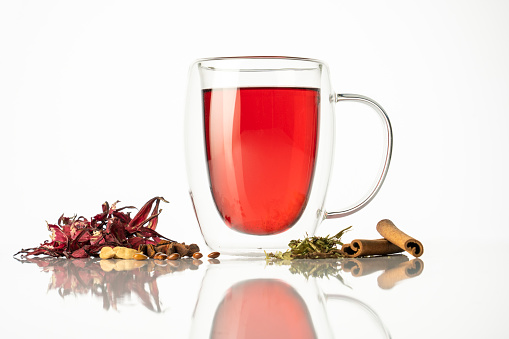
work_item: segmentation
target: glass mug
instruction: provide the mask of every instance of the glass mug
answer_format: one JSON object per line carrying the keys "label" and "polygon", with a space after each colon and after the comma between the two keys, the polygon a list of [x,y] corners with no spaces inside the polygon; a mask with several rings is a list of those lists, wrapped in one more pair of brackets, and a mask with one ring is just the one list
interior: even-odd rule
{"label": "glass mug", "polygon": [[[331,87],[328,66],[320,60],[289,57],[227,57],[196,60],[190,67],[186,102],[185,135],[186,161],[190,194],[201,232],[207,245],[214,250],[229,254],[253,255],[287,248],[290,240],[313,235],[320,222],[325,219],[342,217],[356,212],[368,204],[378,192],[386,176],[392,152],[392,129],[387,115],[380,105],[365,96],[334,93]],[[333,212],[323,210],[333,162],[335,130],[334,105],[340,101],[353,101],[367,104],[377,112],[385,126],[384,158],[375,182],[366,195],[350,208]]]}

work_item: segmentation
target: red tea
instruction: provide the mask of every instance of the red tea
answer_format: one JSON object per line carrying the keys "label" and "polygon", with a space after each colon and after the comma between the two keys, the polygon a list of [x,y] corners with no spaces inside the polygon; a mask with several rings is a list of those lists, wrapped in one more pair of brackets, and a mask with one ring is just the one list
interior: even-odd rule
{"label": "red tea", "polygon": [[301,296],[289,285],[279,280],[265,279],[259,279],[242,282],[231,287],[218,307],[215,314],[210,338],[235,339],[258,339],[262,338],[266,339],[275,338],[309,339],[316,338],[315,332],[307,306]]}
{"label": "red tea", "polygon": [[319,90],[308,88],[266,87],[256,88],[208,89],[203,91],[206,148],[211,189],[217,209],[228,226],[238,231],[250,234],[263,235],[280,233],[290,228],[299,218],[306,205],[312,179],[317,149],[317,137]]}

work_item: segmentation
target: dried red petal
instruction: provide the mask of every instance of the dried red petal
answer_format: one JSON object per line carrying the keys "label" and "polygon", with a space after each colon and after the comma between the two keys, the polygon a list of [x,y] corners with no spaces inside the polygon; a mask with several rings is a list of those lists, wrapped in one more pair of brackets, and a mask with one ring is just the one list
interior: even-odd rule
{"label": "dried red petal", "polygon": [[109,210],[109,205],[107,201],[106,202],[102,204],[102,210],[104,215],[107,215]]}
{"label": "dried red petal", "polygon": [[95,221],[102,221],[106,219],[107,215],[102,213],[100,214],[98,214],[92,218]]}
{"label": "dried red petal", "polygon": [[[155,230],[156,227],[158,222],[158,216],[162,211],[163,210],[159,210],[159,206],[160,200],[158,200],[157,199],[156,204],[151,215],[151,219],[148,225],[146,226],[149,228]],[[166,203],[167,201],[163,199]]]}
{"label": "dried red petal", "polygon": [[125,228],[125,224],[120,220],[116,218],[113,218],[111,224],[109,224],[109,228],[110,234],[114,236],[116,240],[120,243],[124,243],[126,240]]}
{"label": "dried red petal", "polygon": [[89,230],[89,228],[83,228],[85,229],[80,229],[80,230],[76,232],[74,237],[70,244],[69,249],[69,251],[73,252],[77,249],[83,245],[79,245],[80,240]]}
{"label": "dried red petal", "polygon": [[62,231],[69,240],[71,237],[71,227],[69,225],[66,225],[62,226]]}
{"label": "dried red petal", "polygon": [[113,212],[113,216],[119,219],[123,222],[127,224],[131,221],[130,216],[128,214],[120,212],[118,210]]}
{"label": "dried red petal", "polygon": [[88,252],[87,254],[86,249],[88,249],[88,246],[87,246],[80,248],[71,253],[71,257],[76,258],[85,258],[89,257]]}
{"label": "dried red petal", "polygon": [[137,234],[142,236],[146,238],[153,238],[158,244],[161,240],[161,238],[164,239],[169,240],[171,240],[163,236],[154,230],[147,227],[141,227],[137,232]]}
{"label": "dried red petal", "polygon": [[[149,215],[152,208],[153,203],[157,200],[156,207],[157,207],[160,200],[167,202],[164,198],[160,197],[154,197],[146,203],[133,218],[129,223],[127,229],[129,232],[134,231],[140,227],[146,222],[147,218]],[[157,212],[157,208],[155,208],[153,213],[151,214],[153,215]]]}
{"label": "dried red petal", "polygon": [[105,242],[104,238],[104,234],[102,234],[102,232],[95,231],[97,232],[90,236],[90,244],[93,245],[97,245],[102,244]]}
{"label": "dried red petal", "polygon": [[111,215],[113,212],[114,211],[116,210],[116,204],[120,202],[119,200],[118,200],[114,202],[111,206],[108,211],[108,215]]}
{"label": "dried red petal", "polygon": [[49,224],[47,225],[48,229],[53,233],[50,236],[50,237],[53,241],[66,242],[67,242],[68,238],[66,234],[64,233],[60,227],[56,225]]}
{"label": "dried red petal", "polygon": [[64,217],[63,213],[62,215],[58,220],[58,225],[62,226],[65,225],[70,225],[74,220],[74,218],[72,218]]}
{"label": "dried red petal", "polygon": [[128,238],[128,242],[131,248],[139,249],[138,248],[139,246],[147,243],[147,240],[143,238],[139,237],[133,237],[129,239]]}

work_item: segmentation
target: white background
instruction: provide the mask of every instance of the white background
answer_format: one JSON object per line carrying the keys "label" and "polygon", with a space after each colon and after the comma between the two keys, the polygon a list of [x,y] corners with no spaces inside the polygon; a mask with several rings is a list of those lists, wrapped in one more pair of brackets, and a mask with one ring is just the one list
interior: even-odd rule
{"label": "white background", "polygon": [[[120,200],[120,205],[140,206],[155,195],[167,198],[157,231],[176,240],[203,243],[187,191],[183,137],[183,127],[187,70],[192,61],[200,57],[254,55],[283,55],[315,58],[328,62],[335,92],[364,94],[377,100],[388,111],[394,130],[394,156],[385,185],[372,203],[354,216],[324,222],[318,233],[326,235],[353,224],[352,237],[376,237],[375,224],[382,218],[391,218],[401,229],[425,242],[441,239],[500,241],[509,234],[507,212],[509,124],[509,2],[493,0],[473,1],[320,1],[98,1],[1,1],[0,6],[0,193],[3,260],[22,248],[31,247],[49,239],[45,221],[55,223],[61,214],[91,217],[100,211],[102,202]],[[369,166],[364,154],[381,141],[368,127],[377,118],[366,110],[366,119],[356,119],[354,113],[364,114],[364,109],[346,103],[337,108],[339,140],[336,168],[327,205],[333,210],[340,203],[357,199],[355,188],[373,179],[359,175],[359,184],[351,184],[350,178]]]}

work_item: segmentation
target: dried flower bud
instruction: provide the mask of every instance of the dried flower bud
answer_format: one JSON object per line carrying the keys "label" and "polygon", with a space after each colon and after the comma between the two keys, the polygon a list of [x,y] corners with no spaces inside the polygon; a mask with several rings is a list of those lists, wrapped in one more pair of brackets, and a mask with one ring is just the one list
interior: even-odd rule
{"label": "dried flower bud", "polygon": [[146,255],[151,258],[156,254],[156,252],[153,244],[147,244],[147,250]]}
{"label": "dried flower bud", "polygon": [[174,243],[173,245],[175,248],[177,253],[182,257],[186,255],[187,255],[188,251],[188,246],[182,243]]}
{"label": "dried flower bud", "polygon": [[189,256],[193,256],[196,253],[200,251],[199,246],[196,244],[190,244],[189,246],[187,255]]}
{"label": "dried flower bud", "polygon": [[147,245],[145,244],[140,244],[138,247],[138,252],[142,253],[146,255],[147,255]]}
{"label": "dried flower bud", "polygon": [[168,255],[172,255],[170,254],[176,253],[176,248],[175,248],[173,243],[171,243],[163,246],[165,246],[165,252],[163,252],[167,254]]}

